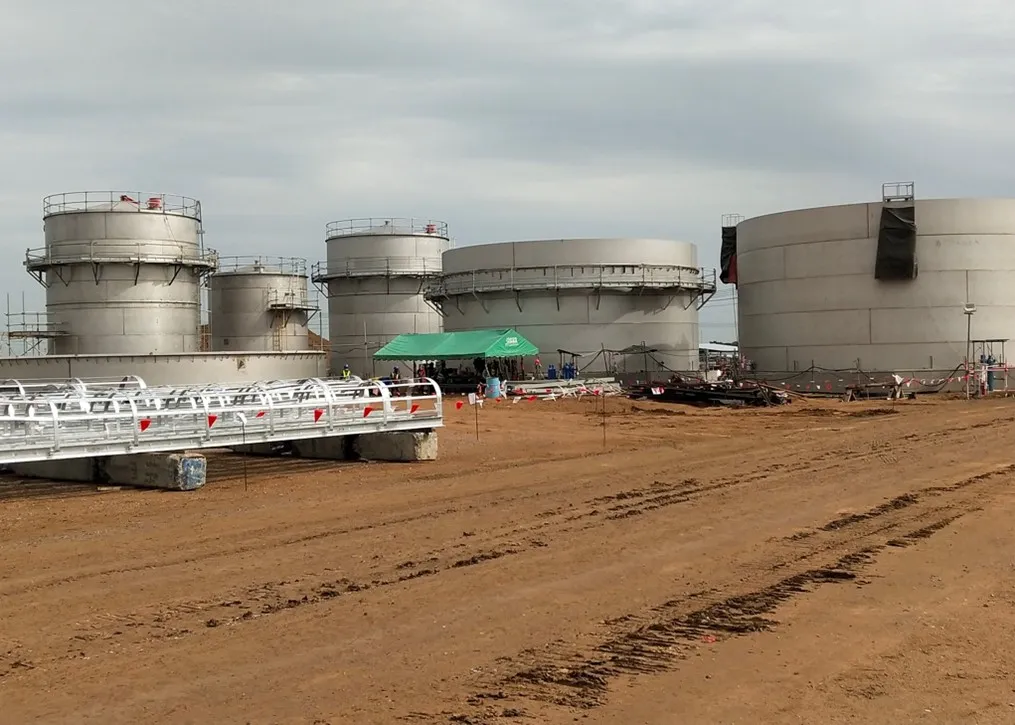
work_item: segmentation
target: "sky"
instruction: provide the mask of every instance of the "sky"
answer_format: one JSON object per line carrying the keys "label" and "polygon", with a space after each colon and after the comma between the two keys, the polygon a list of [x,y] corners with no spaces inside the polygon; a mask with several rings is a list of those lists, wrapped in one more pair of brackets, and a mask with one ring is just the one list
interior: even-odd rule
{"label": "sky", "polygon": [[[202,200],[207,245],[226,255],[292,255],[323,260],[325,222],[354,217],[424,217],[446,220],[457,245],[526,239],[580,237],[658,237],[695,242],[703,267],[718,267],[720,218],[733,212],[747,217],[801,207],[879,200],[883,181],[914,181],[917,197],[1011,196],[1015,182],[1015,4],[998,0],[825,0],[712,0],[318,0],[144,3],[0,0],[0,242],[7,264],[0,266],[0,281],[15,311],[44,309],[44,290],[23,270],[24,251],[42,246],[42,197],[64,191],[125,189],[182,194]],[[701,312],[703,340],[735,340],[732,289],[725,285]]]}

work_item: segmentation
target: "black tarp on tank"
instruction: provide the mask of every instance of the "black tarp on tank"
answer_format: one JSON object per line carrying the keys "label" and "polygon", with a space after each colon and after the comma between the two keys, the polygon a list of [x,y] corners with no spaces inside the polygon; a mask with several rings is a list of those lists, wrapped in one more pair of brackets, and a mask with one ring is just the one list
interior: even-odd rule
{"label": "black tarp on tank", "polygon": [[723,226],[721,237],[722,242],[720,256],[720,281],[726,284],[730,284],[737,285],[737,226]]}
{"label": "black tarp on tank", "polygon": [[915,209],[913,205],[906,206],[883,206],[882,210],[879,230],[875,274],[875,279],[888,281],[897,280],[911,280],[917,277],[916,245],[917,230],[915,222]]}

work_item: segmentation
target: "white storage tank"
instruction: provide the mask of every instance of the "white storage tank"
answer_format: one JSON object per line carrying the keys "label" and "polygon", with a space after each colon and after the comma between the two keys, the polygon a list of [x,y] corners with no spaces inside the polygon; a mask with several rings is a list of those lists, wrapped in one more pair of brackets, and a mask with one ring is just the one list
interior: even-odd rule
{"label": "white storage tank", "polygon": [[440,313],[423,299],[424,286],[441,272],[441,255],[451,247],[447,224],[439,221],[407,218],[370,219],[331,221],[326,228],[327,260],[314,266],[312,278],[327,294],[332,373],[348,363],[356,375],[369,376],[375,374],[371,355],[397,336],[404,333],[433,333],[442,331]]}
{"label": "white storage tank", "polygon": [[262,351],[285,352],[310,350],[309,322],[318,309],[309,299],[307,267],[305,259],[290,257],[221,257],[218,271],[209,277],[210,347],[211,351]]}
{"label": "white storage tank", "polygon": [[185,197],[159,193],[115,192],[76,192],[48,196],[43,201],[45,248],[27,250],[25,266],[46,288],[46,305],[50,354],[156,354],[199,351],[200,287],[202,276],[217,265],[214,254],[204,249],[200,201]]}
{"label": "white storage tank", "polygon": [[[740,343],[742,354],[756,363],[758,371],[803,371],[812,368],[887,372],[952,370],[965,362],[968,334],[971,339],[1015,339],[1015,199],[915,199],[912,183],[886,185],[882,201],[796,210],[747,219],[736,226],[736,266],[738,281]],[[965,311],[975,308],[970,320]]]}
{"label": "white storage tank", "polygon": [[[715,291],[715,272],[698,268],[696,245],[687,242],[661,239],[611,238],[607,239],[562,239],[497,243],[456,248],[443,254],[443,275],[427,289],[427,298],[442,310],[446,332],[485,328],[514,328],[535,344],[546,358],[544,366],[556,359],[558,348],[583,355],[586,362],[603,349],[617,351],[644,344],[659,351],[653,355],[671,370],[698,370],[699,309]],[[640,352],[632,356],[619,355],[612,358],[619,368],[643,370],[645,356]]]}

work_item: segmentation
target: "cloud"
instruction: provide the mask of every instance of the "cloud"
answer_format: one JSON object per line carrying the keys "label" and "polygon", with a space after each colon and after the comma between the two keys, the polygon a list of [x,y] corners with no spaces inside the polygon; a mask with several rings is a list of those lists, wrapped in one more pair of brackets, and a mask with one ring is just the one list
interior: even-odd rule
{"label": "cloud", "polygon": [[[526,238],[605,235],[675,237],[697,242],[701,264],[717,265],[719,217],[724,213],[760,214],[789,208],[876,198],[882,181],[913,179],[920,196],[1006,195],[1015,180],[1008,161],[1013,153],[1015,6],[990,1],[890,0],[843,3],[661,0],[373,0],[213,3],[186,0],[158,5],[52,0],[34,5],[0,0],[0,89],[0,237],[13,260],[28,246],[41,246],[40,198],[71,189],[138,188],[197,196],[204,202],[208,244],[227,254],[275,253],[324,258],[323,227],[331,219],[365,216],[430,216],[447,220],[459,244]],[[702,312],[712,338],[732,336],[731,305],[715,302]],[[34,306],[43,300],[30,278],[10,263],[0,274],[6,289],[28,289]]]}

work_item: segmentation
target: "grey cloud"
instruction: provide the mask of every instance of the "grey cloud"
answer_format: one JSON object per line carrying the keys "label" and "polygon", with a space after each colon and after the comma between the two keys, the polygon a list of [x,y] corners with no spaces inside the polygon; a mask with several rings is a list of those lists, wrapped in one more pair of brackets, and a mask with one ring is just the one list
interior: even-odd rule
{"label": "grey cloud", "polygon": [[[641,235],[682,237],[699,243],[701,264],[716,265],[718,215],[726,210],[759,213],[805,205],[872,198],[882,180],[913,178],[921,195],[1004,195],[1015,181],[1006,159],[1015,151],[1006,123],[1014,116],[1010,12],[1001,8],[987,24],[974,11],[955,3],[857,0],[844,10],[813,3],[739,0],[716,4],[670,0],[369,0],[221,3],[180,0],[125,15],[122,4],[53,2],[21,4],[0,31],[0,201],[0,236],[11,255],[41,243],[38,197],[66,188],[133,186],[200,196],[205,205],[210,244],[226,253],[289,253],[323,257],[323,224],[327,219],[378,214],[437,216],[447,220],[461,243],[545,236]],[[720,51],[742,49],[758,29],[782,28],[785,45],[730,57]],[[507,164],[516,162],[544,184],[537,193],[509,195],[510,185],[526,183]],[[31,279],[9,265],[0,281],[11,289],[30,288]],[[937,73],[947,91],[912,90]],[[728,320],[730,310],[718,305],[706,319]],[[631,179],[644,179],[644,192],[631,191]],[[381,169],[369,179],[356,177],[364,168]]]}

